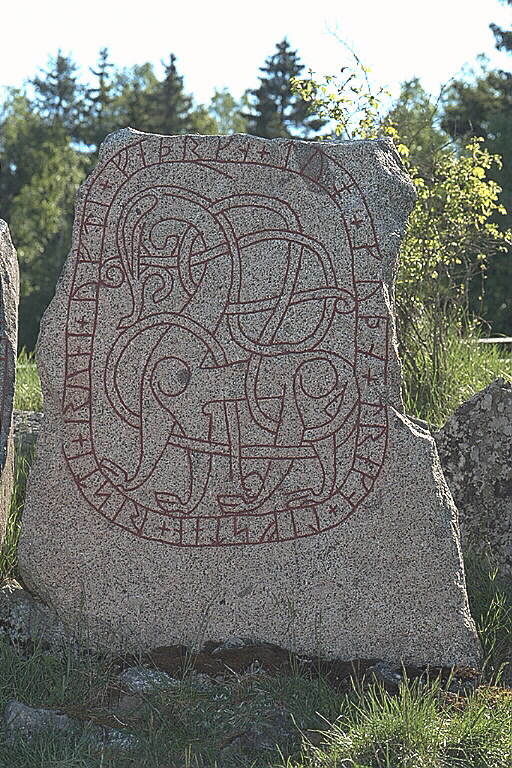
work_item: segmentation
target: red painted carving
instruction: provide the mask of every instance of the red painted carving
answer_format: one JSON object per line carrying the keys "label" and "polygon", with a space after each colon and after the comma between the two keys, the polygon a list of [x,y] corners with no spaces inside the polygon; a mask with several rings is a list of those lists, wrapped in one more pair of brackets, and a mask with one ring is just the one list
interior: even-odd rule
{"label": "red painted carving", "polygon": [[[140,537],[179,546],[222,546],[271,544],[319,534],[344,522],[370,493],[384,461],[387,442],[387,410],[381,399],[386,380],[389,322],[382,312],[381,283],[366,278],[381,257],[372,218],[356,180],[318,146],[297,163],[290,142],[267,146],[245,139],[170,139],[151,137],[135,141],[101,165],[89,180],[82,201],[66,332],[67,355],[62,409],[65,426],[64,455],[78,489],[90,506],[111,522]],[[298,178],[318,194],[323,216],[337,227],[334,237],[324,239],[292,201],[275,191]]]}

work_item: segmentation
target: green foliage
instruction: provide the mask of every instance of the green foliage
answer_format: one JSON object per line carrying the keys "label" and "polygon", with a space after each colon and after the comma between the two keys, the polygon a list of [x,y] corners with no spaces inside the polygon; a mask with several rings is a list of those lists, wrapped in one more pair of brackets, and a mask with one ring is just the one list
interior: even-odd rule
{"label": "green foliage", "polygon": [[20,270],[20,345],[32,348],[37,336],[40,318],[51,296],[69,247],[74,197],[78,185],[84,176],[83,162],[65,129],[59,113],[54,122],[34,111],[27,97],[19,91],[12,91],[3,109],[0,139],[0,164],[4,170],[0,184],[0,216],[9,223],[18,255]]}
{"label": "green foliage", "polygon": [[[400,350],[407,377],[416,402],[418,393],[423,392],[425,410],[433,406],[441,391],[452,388],[452,383],[462,384],[454,378],[453,362],[464,359],[463,351],[454,355],[454,344],[474,341],[468,321],[470,286],[475,277],[483,274],[489,259],[510,241],[510,232],[501,230],[494,217],[505,212],[499,201],[500,187],[487,175],[491,166],[499,162],[499,158],[491,155],[477,139],[470,141],[459,153],[443,147],[432,156],[430,175],[421,175],[416,168],[409,166],[418,196],[402,247],[401,265],[397,277],[396,292]],[[451,405],[450,398],[443,398],[444,407]]]}
{"label": "green foliage", "polygon": [[153,97],[149,105],[148,118],[151,122],[153,132],[171,135],[190,133],[210,133],[215,132],[215,123],[209,116],[206,109],[201,107],[194,110],[193,98],[184,92],[183,77],[177,73],[176,58],[172,53],[168,63],[164,65],[164,79],[158,83]]}
{"label": "green foliage", "polygon": [[[485,146],[490,152],[499,154],[503,160],[502,166],[494,166],[490,171],[490,175],[503,189],[502,199],[507,210],[512,212],[512,177],[509,170],[512,162],[512,73],[500,70],[489,70],[486,61],[482,58],[480,71],[453,82],[447,91],[444,107],[443,128],[460,144],[467,142],[470,137],[482,137],[485,141]],[[483,313],[495,332],[509,333],[512,323],[512,295],[510,288],[512,281],[512,247],[507,252],[499,254],[490,265],[484,287],[483,300],[479,306],[479,296],[483,291],[474,291],[471,297],[472,303]],[[491,24],[498,49],[512,53],[512,32],[501,29],[496,24]],[[512,213],[507,218],[507,226],[512,227]],[[504,0],[511,7],[511,0]]]}
{"label": "green foliage", "polygon": [[[512,53],[512,30],[505,30],[499,27],[494,23],[490,25],[490,27],[494,34],[496,42],[496,48],[499,50],[504,50]],[[501,0],[501,2],[512,6],[512,0]]]}
{"label": "green foliage", "polygon": [[[322,117],[329,117],[336,122],[335,134],[356,138],[371,138],[384,135],[392,138],[416,188],[417,202],[411,215],[401,249],[401,260],[396,282],[396,305],[400,353],[404,366],[404,395],[407,408],[415,415],[440,423],[450,412],[459,391],[468,391],[466,374],[475,367],[468,364],[467,356],[455,349],[466,341],[473,341],[472,322],[468,317],[470,287],[475,277],[484,275],[488,260],[508,247],[512,234],[498,225],[498,218],[506,213],[500,199],[501,188],[489,175],[492,168],[501,165],[499,156],[491,154],[478,139],[471,139],[461,149],[450,143],[437,118],[437,105],[432,104],[417,81],[405,83],[400,97],[390,110],[385,111],[381,89],[375,95],[366,70],[356,56],[354,71],[342,70],[342,79],[327,78],[320,84],[312,78],[294,81],[294,89],[310,101]],[[454,362],[461,378],[455,378]],[[481,350],[480,358],[490,352]]]}
{"label": "green foliage", "polygon": [[[14,577],[17,564],[17,547],[21,524],[21,516],[25,499],[25,491],[32,457],[16,454],[15,459],[13,492],[11,498],[5,535],[0,552],[0,582]],[[16,383],[14,405],[15,409],[25,411],[42,411],[42,399],[41,386],[35,362],[33,353],[28,353],[23,349],[18,356],[16,372]]]}
{"label": "green foliage", "polygon": [[[488,71],[483,67],[481,74],[472,81],[456,80],[447,92],[444,110],[443,127],[461,145],[473,137],[482,137],[489,152],[499,154],[503,159],[503,163],[494,165],[489,171],[490,177],[496,181],[503,190],[502,199],[506,208],[512,211],[512,184],[509,170],[512,159],[512,73]],[[496,331],[508,332],[512,322],[512,300],[509,286],[512,281],[512,251],[509,247],[507,252],[500,254],[490,265],[486,274],[481,311]],[[473,305],[479,306],[479,297],[482,293],[481,288],[471,296]],[[512,215],[506,218],[507,226],[512,227]]]}
{"label": "green foliage", "polygon": [[153,130],[158,133],[170,135],[190,132],[190,115],[193,101],[192,97],[184,93],[183,84],[183,77],[178,74],[176,66],[176,58],[172,53],[168,63],[164,65],[165,72],[163,81],[159,84],[153,100],[154,120]]}
{"label": "green foliage", "polygon": [[89,86],[86,90],[84,113],[81,131],[81,139],[88,146],[93,147],[96,155],[102,140],[115,128],[116,118],[112,105],[114,97],[114,83],[112,77],[112,72],[114,65],[109,59],[109,53],[107,47],[100,50],[96,68],[90,70],[96,81],[95,85]]}
{"label": "green foliage", "polygon": [[319,116],[324,124],[334,122],[334,136],[346,139],[367,139],[376,137],[381,120],[382,101],[390,95],[385,88],[378,88],[375,92],[370,80],[370,70],[362,64],[356,54],[351,51],[355,61],[355,68],[342,67],[338,76],[327,75],[320,81],[316,80],[311,69],[307,78],[300,78],[295,74],[291,79],[291,90],[305,101],[311,113]]}
{"label": "green foliage", "polygon": [[129,126],[137,130],[170,135],[189,133],[215,133],[216,123],[203,105],[195,105],[193,97],[184,91],[183,78],[178,72],[175,55],[171,54],[167,63],[162,62],[164,69],[164,77],[159,80],[151,64],[147,63],[120,70],[115,69],[108,86],[108,97],[103,99],[101,114],[104,126],[110,131]]}
{"label": "green foliage", "polygon": [[267,138],[273,138],[297,136],[306,137],[312,132],[317,132],[325,122],[321,117],[317,118],[311,116],[312,108],[297,90],[293,90],[291,83],[302,71],[304,67],[300,61],[297,51],[291,50],[289,42],[285,39],[276,45],[277,52],[267,58],[264,66],[259,69],[263,74],[260,78],[260,87],[247,93],[250,109],[245,115],[248,133]]}
{"label": "green foliage", "polygon": [[37,76],[31,81],[34,91],[34,106],[38,113],[47,123],[57,125],[67,134],[75,137],[82,117],[82,109],[81,104],[85,94],[85,88],[78,80],[78,65],[69,57],[63,56],[59,49],[56,58],[49,58],[49,70],[41,70],[41,74]]}
{"label": "green foliage", "polygon": [[116,127],[124,127],[129,126],[142,131],[149,131],[151,127],[152,113],[152,102],[159,82],[150,63],[145,63],[115,72],[112,101],[109,110],[112,117],[112,124]]}
{"label": "green foliage", "polygon": [[449,149],[437,151],[431,159],[430,175],[421,175],[417,169],[409,165],[409,171],[415,184],[418,200],[412,213],[404,251],[407,261],[400,285],[418,284],[423,279],[422,293],[430,297],[441,294],[457,295],[465,293],[468,283],[487,258],[501,248],[511,233],[502,231],[491,217],[496,213],[504,214],[505,210],[499,201],[500,187],[487,175],[491,166],[500,164],[500,158],[482,147],[482,140],[473,139],[459,153]]}
{"label": "green foliage", "polygon": [[395,140],[408,166],[415,169],[418,176],[424,178],[429,178],[435,174],[435,165],[438,155],[449,149],[451,143],[450,138],[443,128],[440,112],[440,105],[443,95],[443,90],[435,101],[427,94],[417,77],[402,83],[400,94],[387,113],[381,118],[385,127],[383,130]]}
{"label": "green foliage", "polygon": [[17,548],[21,527],[21,517],[25,499],[26,484],[29,475],[30,465],[27,458],[15,456],[13,493],[11,497],[7,522],[5,533],[0,550],[0,584],[7,580],[14,578],[17,566]]}
{"label": "green foliage", "polygon": [[243,110],[248,108],[247,96],[245,95],[240,102],[236,101],[227,88],[220,90],[216,90],[209,106],[209,111],[216,122],[218,133],[225,135],[237,133],[247,133],[247,119],[243,114]]}

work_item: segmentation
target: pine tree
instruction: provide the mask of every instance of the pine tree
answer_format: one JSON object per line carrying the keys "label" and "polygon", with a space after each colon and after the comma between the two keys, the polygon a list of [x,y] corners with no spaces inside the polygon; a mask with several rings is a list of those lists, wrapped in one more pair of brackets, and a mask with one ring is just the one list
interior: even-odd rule
{"label": "pine tree", "polygon": [[[508,52],[512,52],[512,30],[505,30],[501,28],[497,25],[491,22],[490,27],[494,34],[496,42],[496,48],[499,50],[503,50]],[[511,6],[512,6],[512,0],[503,0],[501,1]]]}
{"label": "pine tree", "polygon": [[323,120],[309,116],[309,105],[299,96],[292,93],[290,82],[291,78],[299,76],[304,68],[296,51],[292,50],[286,38],[276,45],[277,52],[266,59],[265,65],[259,69],[263,74],[260,78],[260,88],[248,92],[251,105],[251,112],[245,115],[248,122],[248,133],[267,138],[299,136],[304,138],[312,131],[318,131],[324,123]]}
{"label": "pine tree", "polygon": [[109,53],[107,48],[102,48],[99,52],[97,67],[89,69],[97,81],[97,86],[87,88],[86,97],[86,111],[84,128],[82,134],[83,141],[88,145],[94,147],[96,153],[106,135],[117,127],[116,120],[112,107],[114,98],[113,94],[114,86],[110,71],[115,66],[109,60]]}
{"label": "pine tree", "polygon": [[69,57],[63,56],[59,49],[56,58],[49,58],[49,70],[41,70],[41,75],[35,77],[31,82],[34,89],[34,105],[38,112],[44,119],[53,124],[58,125],[73,138],[80,139],[80,128],[85,108],[84,103],[85,89],[78,79],[78,65]]}
{"label": "pine tree", "polygon": [[171,135],[186,133],[191,130],[191,115],[193,104],[193,98],[184,92],[183,77],[177,73],[175,54],[170,54],[168,64],[163,63],[164,67],[164,78],[159,84],[155,94],[153,132]]}
{"label": "pine tree", "polygon": [[154,128],[154,104],[159,83],[151,64],[147,62],[146,63],[121,70],[115,72],[113,80],[112,103],[111,108],[113,116],[114,129],[124,128],[129,126],[137,130],[152,132]]}

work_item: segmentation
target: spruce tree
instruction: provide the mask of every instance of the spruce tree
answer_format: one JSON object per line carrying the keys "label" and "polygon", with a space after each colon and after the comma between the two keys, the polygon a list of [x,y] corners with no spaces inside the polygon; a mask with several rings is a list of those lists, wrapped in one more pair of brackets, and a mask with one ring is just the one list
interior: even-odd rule
{"label": "spruce tree", "polygon": [[110,71],[115,66],[109,60],[109,53],[107,48],[102,48],[99,52],[97,67],[89,69],[96,79],[96,85],[87,89],[85,98],[86,104],[86,111],[84,128],[82,134],[83,141],[88,145],[94,147],[96,152],[107,134],[117,127],[113,109],[114,93],[114,85]]}
{"label": "spruce tree", "polygon": [[34,89],[34,105],[38,113],[51,124],[61,127],[68,135],[75,139],[80,139],[80,128],[84,114],[85,107],[84,103],[85,89],[78,79],[78,65],[69,57],[63,56],[59,49],[56,58],[49,58],[49,70],[41,70],[41,74],[33,78],[31,82]]}
{"label": "spruce tree", "polygon": [[157,87],[153,107],[153,132],[169,135],[183,134],[191,131],[192,125],[191,113],[193,105],[193,98],[184,92],[183,78],[177,71],[175,54],[170,54],[168,64],[162,62],[164,66],[164,77]]}
{"label": "spruce tree", "polygon": [[[496,43],[495,44],[497,49],[512,53],[512,30],[506,30],[491,22],[490,27],[494,34]],[[502,2],[512,6],[512,0],[502,0]]]}
{"label": "spruce tree", "polygon": [[116,129],[130,127],[142,131],[152,132],[154,128],[154,120],[155,102],[159,83],[151,63],[147,62],[143,64],[138,64],[128,68],[116,71],[113,80],[113,100],[111,108],[115,119],[114,123]]}
{"label": "spruce tree", "polygon": [[267,138],[284,137],[305,137],[321,128],[325,121],[309,116],[309,105],[298,95],[292,93],[290,82],[291,78],[299,76],[304,68],[296,51],[292,50],[286,38],[276,45],[277,51],[265,60],[265,65],[261,68],[260,85],[258,89],[249,91],[250,113],[245,115],[248,122],[248,133]]}

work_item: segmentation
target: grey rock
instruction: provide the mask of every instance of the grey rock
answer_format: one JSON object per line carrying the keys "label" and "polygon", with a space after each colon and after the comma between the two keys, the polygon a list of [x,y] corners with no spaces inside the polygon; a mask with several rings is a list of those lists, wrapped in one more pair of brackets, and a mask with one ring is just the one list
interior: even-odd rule
{"label": "grey rock", "polygon": [[275,715],[266,719],[256,720],[245,730],[236,736],[230,743],[223,747],[220,753],[221,765],[230,764],[230,760],[236,761],[245,758],[253,757],[255,753],[275,753],[277,758],[279,748],[286,753],[292,742],[298,742],[299,732],[291,717],[276,712]]}
{"label": "grey rock", "polygon": [[434,434],[443,471],[458,509],[463,550],[487,556],[500,570],[504,577],[512,578],[512,383],[499,378],[458,408],[439,431]]}
{"label": "grey rock", "polygon": [[470,696],[474,693],[480,682],[476,677],[474,680],[467,680],[461,681],[456,679],[452,682],[450,684],[447,689],[449,692],[457,694],[459,696]]}
{"label": "grey rock", "polygon": [[126,750],[134,749],[138,744],[137,738],[130,734],[115,729],[100,726],[78,720],[58,711],[40,708],[33,708],[17,701],[9,701],[5,707],[3,717],[3,724],[6,731],[12,736],[20,735],[28,742],[40,733],[53,732],[72,737],[79,737],[86,733],[88,738],[97,745],[105,747],[110,746]]}
{"label": "grey rock", "polygon": [[277,752],[277,746],[283,747],[288,743],[293,735],[297,737],[296,730],[291,719],[284,716],[277,716],[268,720],[263,720],[253,723],[241,739],[243,748],[248,751]]}
{"label": "grey rock", "polygon": [[117,719],[120,724],[134,723],[143,720],[149,711],[149,707],[146,695],[139,693],[128,693],[120,691],[116,700],[111,704],[110,709],[111,714]]}
{"label": "grey rock", "polygon": [[189,678],[193,685],[199,690],[208,690],[214,687],[218,682],[222,682],[222,678],[219,676],[213,677],[205,673],[199,672],[192,670],[189,676]]}
{"label": "grey rock", "polygon": [[119,684],[121,688],[132,694],[147,694],[159,690],[169,689],[179,685],[179,681],[162,671],[145,667],[140,666],[136,667],[130,667],[123,671],[119,678]]}
{"label": "grey rock", "polygon": [[[137,666],[128,668],[121,673],[118,681],[120,689],[132,695],[140,695],[144,696],[159,691],[172,690],[182,685],[182,681],[175,678],[163,671],[142,666]],[[193,686],[199,690],[204,690],[212,688],[216,684],[214,679],[210,675],[192,670],[187,674],[187,679]]]}
{"label": "grey rock", "polygon": [[98,745],[105,747],[113,747],[125,751],[130,751],[137,748],[140,743],[138,738],[134,735],[114,728],[95,726],[93,737]]}
{"label": "grey rock", "polygon": [[384,662],[379,662],[371,666],[366,671],[367,676],[381,682],[395,686],[399,684],[403,677],[400,667]]}
{"label": "grey rock", "polygon": [[37,438],[42,428],[43,420],[43,414],[39,412],[14,410],[13,415],[13,424],[14,442],[16,454],[16,460],[22,457],[31,463],[35,449]]}
{"label": "grey rock", "polygon": [[7,639],[13,646],[21,652],[29,652],[35,644],[40,644],[54,652],[60,653],[75,646],[74,642],[55,612],[14,581],[12,581],[0,587],[0,635]]}
{"label": "grey rock", "polygon": [[9,701],[4,708],[3,723],[6,730],[12,733],[17,732],[28,741],[41,732],[51,731],[72,736],[79,736],[82,730],[82,724],[66,715],[53,710],[32,708],[18,701]]}
{"label": "grey rock", "polygon": [[315,143],[244,136],[155,136],[126,129],[108,138],[101,150],[99,164],[78,193],[73,244],[52,304],[43,319],[37,353],[45,404],[45,422],[28,486],[18,558],[23,581],[74,627],[82,607],[92,647],[137,650],[182,644],[195,649],[220,638],[250,635],[304,655],[439,664],[478,663],[479,645],[467,603],[455,511],[430,434],[403,417],[393,304],[398,248],[416,192],[389,140]]}
{"label": "grey rock", "polygon": [[19,289],[19,274],[16,254],[6,222],[0,219],[0,547],[4,537],[13,485],[14,451],[12,433],[12,415],[14,400],[16,368]]}
{"label": "grey rock", "polygon": [[254,644],[254,641],[240,637],[231,637],[226,639],[212,650],[212,655],[218,655],[222,650],[226,649],[239,648],[243,648]]}

